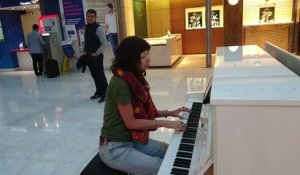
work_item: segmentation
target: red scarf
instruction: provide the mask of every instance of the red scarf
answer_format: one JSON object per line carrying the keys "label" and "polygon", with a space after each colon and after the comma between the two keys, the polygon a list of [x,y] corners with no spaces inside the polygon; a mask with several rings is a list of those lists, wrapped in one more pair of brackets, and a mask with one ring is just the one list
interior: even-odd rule
{"label": "red scarf", "polygon": [[[143,85],[132,73],[124,71],[120,69],[114,69],[113,72],[114,75],[119,77],[126,81],[126,82],[129,86],[133,97],[132,104],[134,112],[134,117],[137,119],[141,119],[154,120],[154,118],[158,116],[158,113],[156,108],[149,93],[150,89],[149,85],[146,81]],[[139,129],[141,130],[131,130],[132,139],[135,140],[139,141],[142,143],[147,144],[149,136],[149,131],[151,130],[143,130]]]}

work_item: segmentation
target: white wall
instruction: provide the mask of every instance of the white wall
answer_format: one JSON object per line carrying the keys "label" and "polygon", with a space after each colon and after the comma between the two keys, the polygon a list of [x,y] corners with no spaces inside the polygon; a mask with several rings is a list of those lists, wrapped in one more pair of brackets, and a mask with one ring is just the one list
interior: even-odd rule
{"label": "white wall", "polygon": [[[26,44],[27,46],[27,34],[32,31],[32,25],[34,24],[38,24],[38,20],[41,15],[40,9],[36,9],[32,10],[28,10],[26,15],[21,15],[21,19],[23,31]],[[30,16],[29,12],[33,12],[32,16],[31,14]]]}

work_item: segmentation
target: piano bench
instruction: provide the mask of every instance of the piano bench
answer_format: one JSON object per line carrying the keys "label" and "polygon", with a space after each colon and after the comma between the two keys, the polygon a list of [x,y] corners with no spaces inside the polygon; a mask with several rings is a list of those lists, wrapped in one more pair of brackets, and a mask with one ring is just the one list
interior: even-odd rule
{"label": "piano bench", "polygon": [[94,157],[87,165],[82,171],[80,174],[81,175],[115,175],[127,175],[127,173],[116,170],[109,167],[104,164],[101,159],[98,153],[97,153]]}

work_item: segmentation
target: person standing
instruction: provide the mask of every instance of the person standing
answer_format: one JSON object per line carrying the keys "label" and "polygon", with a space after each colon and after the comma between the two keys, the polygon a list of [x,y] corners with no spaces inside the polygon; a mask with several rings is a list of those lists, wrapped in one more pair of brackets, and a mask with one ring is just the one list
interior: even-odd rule
{"label": "person standing", "polygon": [[111,45],[114,55],[115,57],[116,55],[117,48],[118,46],[118,42],[117,29],[116,16],[113,7],[114,6],[110,3],[109,2],[106,6],[108,10],[108,14],[106,14],[105,19],[105,29],[107,36],[108,34],[108,39]]}
{"label": "person standing", "polygon": [[94,81],[96,88],[95,94],[89,98],[92,100],[100,98],[99,103],[103,102],[105,99],[105,95],[108,84],[105,76],[103,64],[103,59],[104,57],[103,52],[106,45],[106,39],[103,27],[96,22],[97,13],[94,9],[90,9],[87,11],[86,18],[87,23],[85,26],[85,32],[84,37],[85,35],[84,56],[85,54],[87,60],[86,62],[89,69],[92,77]]}
{"label": "person standing", "polygon": [[43,75],[43,45],[45,45],[47,44],[44,40],[42,36],[38,31],[39,31],[39,27],[37,24],[33,24],[32,28],[33,30],[27,36],[27,41],[30,55],[31,55],[33,62],[33,68],[36,76],[40,76]]}

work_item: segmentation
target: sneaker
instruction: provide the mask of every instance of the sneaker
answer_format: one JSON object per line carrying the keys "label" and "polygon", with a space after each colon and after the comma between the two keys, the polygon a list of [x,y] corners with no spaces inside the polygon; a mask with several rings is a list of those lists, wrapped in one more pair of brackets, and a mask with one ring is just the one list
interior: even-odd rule
{"label": "sneaker", "polygon": [[99,101],[97,102],[101,103],[105,101],[105,97],[100,97]]}
{"label": "sneaker", "polygon": [[95,94],[89,98],[92,100],[94,100],[101,97],[100,95],[96,94]]}

